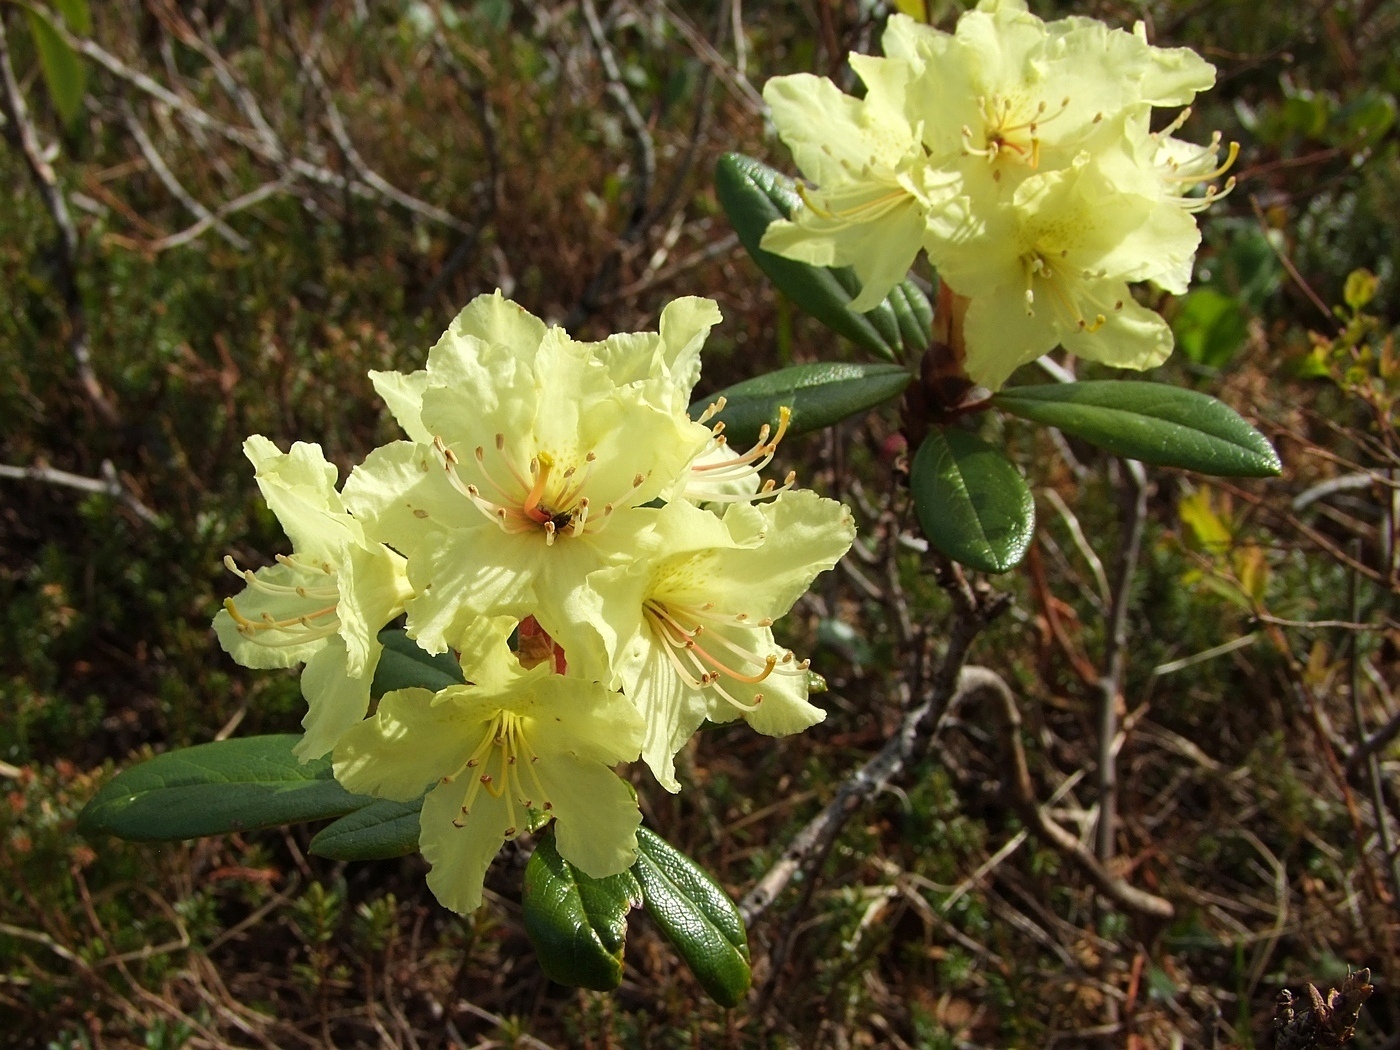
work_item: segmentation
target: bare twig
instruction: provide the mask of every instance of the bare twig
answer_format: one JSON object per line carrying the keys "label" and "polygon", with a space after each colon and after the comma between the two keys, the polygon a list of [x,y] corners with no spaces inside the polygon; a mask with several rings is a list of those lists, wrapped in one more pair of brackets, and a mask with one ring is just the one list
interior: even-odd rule
{"label": "bare twig", "polygon": [[699,29],[694,26],[682,13],[661,0],[652,0],[651,6],[662,13],[691,47],[697,58],[719,77],[734,98],[753,114],[758,115],[767,114],[768,108],[761,95],[748,79],[742,68],[730,65]]}
{"label": "bare twig", "polygon": [[1286,252],[1275,245],[1272,239],[1268,238],[1269,225],[1257,197],[1250,195],[1249,201],[1266,241],[1289,276],[1307,298],[1328,320],[1335,327],[1339,327],[1338,321],[1326,304],[1302,275]]}
{"label": "bare twig", "polygon": [[1124,460],[1125,478],[1122,498],[1121,539],[1117,559],[1102,673],[1098,683],[1100,706],[1098,773],[1099,816],[1096,834],[1096,852],[1100,860],[1108,861],[1114,853],[1117,800],[1116,739],[1118,735],[1118,712],[1122,699],[1122,681],[1126,659],[1128,611],[1140,550],[1147,509],[1148,483],[1144,467],[1136,461]]}
{"label": "bare twig", "polygon": [[594,4],[591,0],[582,0],[581,6],[589,33],[605,72],[608,92],[620,108],[634,140],[636,169],[632,213],[627,231],[623,235],[623,242],[633,241],[639,236],[648,214],[648,205],[656,170],[655,150],[651,134],[624,81],[614,53],[606,38]]}
{"label": "bare twig", "polygon": [[93,494],[104,494],[116,500],[127,507],[143,521],[154,526],[161,526],[161,517],[138,499],[121,483],[110,461],[103,461],[103,478],[99,479],[86,477],[43,465],[20,467],[0,464],[0,478],[39,481]]}
{"label": "bare twig", "polygon": [[[1384,785],[1377,752],[1372,748],[1364,760],[1367,769],[1372,802],[1382,853],[1387,858],[1394,899],[1400,902],[1400,858],[1396,852],[1394,835],[1390,823],[1390,816],[1385,800]],[[1350,635],[1349,657],[1350,699],[1358,743],[1357,752],[1368,742],[1360,695],[1361,661],[1357,634]],[[1353,572],[1349,577],[1349,613],[1353,621],[1359,619],[1361,608],[1358,576]],[[1360,558],[1360,541],[1354,541],[1353,556]],[[1348,761],[1348,773],[1353,764]]]}
{"label": "bare twig", "polygon": [[[194,128],[213,133],[244,148],[276,171],[280,179],[256,192],[271,193],[270,186],[287,187],[300,180],[367,198],[385,200],[460,232],[469,234],[471,227],[448,212],[396,188],[369,166],[355,147],[314,60],[306,53],[300,53],[301,63],[325,107],[327,124],[352,174],[346,175],[297,155],[280,140],[258,106],[256,100],[217,53],[185,24],[166,21],[173,32],[212,63],[216,77],[254,127],[241,127],[216,118],[194,102],[132,67],[92,40],[73,35],[59,19],[53,27],[70,46],[145,95],[165,105]],[[216,208],[214,215],[222,217],[230,212]],[[239,207],[253,203],[245,194]]]}
{"label": "bare twig", "polygon": [[138,147],[151,169],[170,193],[203,224],[204,229],[212,228],[229,243],[240,250],[247,250],[250,246],[249,242],[225,223],[189,193],[178,181],[149,137],[140,121],[127,105],[124,109],[124,119]]}
{"label": "bare twig", "polygon": [[1348,757],[1345,768],[1348,778],[1356,774],[1376,756],[1400,735],[1400,711],[1397,711],[1382,727],[1368,736],[1362,737],[1360,742]]}
{"label": "bare twig", "polygon": [[972,642],[984,627],[1010,602],[1006,596],[978,598],[960,577],[952,589],[958,608],[945,653],[925,701],[906,715],[898,731],[875,756],[844,781],[826,807],[793,838],[777,862],[744,897],[738,908],[746,924],[751,926],[799,873],[810,874],[821,864],[848,819],[871,800],[899,773],[921,758],[955,706],[986,689],[999,677],[985,668],[963,666]]}
{"label": "bare twig", "polygon": [[197,238],[215,224],[222,224],[222,220],[289,189],[292,180],[285,176],[280,179],[266,183],[222,205],[214,211],[185,229],[145,244],[143,249],[156,253],[180,246]]}
{"label": "bare twig", "polygon": [[1102,893],[1120,907],[1137,914],[1161,920],[1170,919],[1175,912],[1169,901],[1136,888],[1108,872],[1089,849],[1083,846],[1078,838],[1051,820],[1036,798],[1024,749],[1020,739],[1022,722],[1015,698],[1001,677],[987,671],[984,689],[1000,702],[1003,715],[1001,728],[1004,748],[1011,758],[1010,784],[1014,801],[1022,818],[1037,835],[1081,867]]}
{"label": "bare twig", "polygon": [[121,420],[98,379],[92,365],[87,322],[77,278],[80,241],[63,190],[40,142],[12,64],[3,17],[0,17],[0,80],[3,86],[0,101],[6,120],[6,135],[23,156],[32,178],[58,231],[57,258],[57,284],[66,312],[68,350],[75,363],[79,380],[88,398],[105,423],[115,427]]}
{"label": "bare twig", "polygon": [[417,198],[397,188],[368,166],[355,146],[317,62],[309,53],[302,51],[300,55],[301,64],[317,93],[325,112],[327,125],[346,162],[361,182],[382,197],[406,209],[464,234],[471,232],[472,227],[445,210]]}

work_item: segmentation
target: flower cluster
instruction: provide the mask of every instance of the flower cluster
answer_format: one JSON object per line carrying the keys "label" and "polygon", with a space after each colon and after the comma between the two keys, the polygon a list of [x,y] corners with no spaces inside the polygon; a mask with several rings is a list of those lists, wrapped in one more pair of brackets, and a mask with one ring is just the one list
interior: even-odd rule
{"label": "flower cluster", "polygon": [[[824,718],[809,701],[809,664],[775,642],[771,625],[852,545],[855,527],[846,507],[785,481],[760,480],[786,427],[786,416],[744,453],[730,448],[722,426],[686,414],[703,342],[720,315],[712,301],[686,297],[666,307],[657,333],[621,334],[597,343],[577,342],[498,294],[478,297],[456,318],[417,373],[373,372],[370,378],[408,438],[372,451],[337,492],[335,471],[315,445],[298,443],[286,454],[258,435],[244,445],[262,492],[292,541],[293,553],[254,573],[226,562],[248,585],[214,620],[219,640],[236,661],[255,668],[304,664],[305,734],[297,750],[304,760],[332,753],[335,776],[351,791],[407,802],[424,794],[419,845],[432,866],[428,883],[444,905],[465,913],[480,904],[484,872],[504,841],[555,820],[560,854],[593,878],[617,874],[634,863],[639,816],[634,792],[610,767],[642,757],[665,789],[677,791],[673,757],[703,722],[744,719],[762,734],[793,734]],[[382,650],[377,633],[402,615],[407,635],[429,654],[455,653],[466,683],[441,690],[407,689],[386,693],[370,716],[370,687]]]}
{"label": "flower cluster", "polygon": [[1234,144],[1222,161],[1219,133],[1202,147],[1173,137],[1190,112],[1152,132],[1152,107],[1182,107],[1214,83],[1214,68],[1190,50],[1151,47],[1140,22],[1131,33],[1079,16],[1046,23],[1026,11],[1024,0],[984,0],[948,34],[897,13],[883,35],[884,58],[852,53],[849,61],[867,89],[861,100],[842,94],[829,80],[804,74],[772,78],[763,90],[779,132],[811,186],[802,189],[806,206],[768,228],[762,248],[809,264],[852,266],[863,286],[852,307],[869,311],[903,278],[921,247],[951,291],[969,300],[965,321],[966,372],[993,390],[1021,365],[1062,344],[1075,355],[1142,370],[1160,364],[1172,350],[1171,332],[1159,316],[1135,303],[1128,285],[1147,280],[1172,293],[1186,290],[1199,237],[1194,215],[1234,185],[1212,185],[1235,160]]}

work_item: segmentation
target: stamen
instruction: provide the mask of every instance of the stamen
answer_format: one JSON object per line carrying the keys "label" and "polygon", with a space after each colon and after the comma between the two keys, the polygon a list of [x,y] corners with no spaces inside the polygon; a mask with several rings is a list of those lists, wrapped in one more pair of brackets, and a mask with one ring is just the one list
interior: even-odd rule
{"label": "stamen", "polygon": [[[249,587],[263,593],[313,599],[338,599],[339,592],[337,586],[321,587],[308,587],[301,585],[287,585],[271,583],[259,577],[252,570],[240,569],[231,555],[226,555],[222,561],[228,571],[243,579]],[[294,567],[301,571],[307,571],[298,565]]]}
{"label": "stamen", "polygon": [[[720,396],[714,402],[710,403],[695,422],[703,424],[707,422],[716,415],[722,412],[727,402],[726,397]],[[722,427],[722,423],[716,426]],[[715,433],[720,432],[716,429]]]}

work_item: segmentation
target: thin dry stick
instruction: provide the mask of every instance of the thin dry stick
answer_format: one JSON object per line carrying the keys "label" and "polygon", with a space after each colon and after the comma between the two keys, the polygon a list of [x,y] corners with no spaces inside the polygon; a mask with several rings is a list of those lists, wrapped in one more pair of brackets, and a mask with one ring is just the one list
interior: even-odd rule
{"label": "thin dry stick", "polygon": [[406,209],[464,234],[470,233],[472,227],[445,210],[421,200],[397,188],[368,166],[356,148],[314,56],[306,52],[300,52],[301,64],[316,91],[325,111],[327,125],[342,155],[360,182],[382,197]]}
{"label": "thin dry stick", "polygon": [[241,250],[249,250],[249,242],[220,219],[187,191],[174,175],[148,135],[144,127],[129,106],[124,106],[124,120],[147,164],[170,193],[207,228],[211,227],[230,244]]}
{"label": "thin dry stick", "polygon": [[1137,461],[1123,460],[1128,480],[1123,493],[1120,546],[1115,566],[1115,577],[1104,660],[1104,669],[1098,683],[1100,702],[1098,777],[1099,818],[1096,833],[1096,851],[1100,860],[1108,861],[1114,853],[1117,800],[1116,739],[1118,735],[1118,715],[1126,657],[1128,610],[1134,577],[1140,553],[1147,508],[1148,485],[1145,470]]}
{"label": "thin dry stick", "polygon": [[1371,735],[1362,737],[1361,741],[1348,758],[1344,768],[1349,779],[1359,772],[1363,765],[1367,764],[1392,742],[1400,733],[1400,711],[1396,711],[1381,728]]}
{"label": "thin dry stick", "polygon": [[606,76],[608,93],[619,106],[632,134],[636,155],[635,183],[632,216],[623,240],[630,241],[637,237],[647,215],[649,200],[656,170],[655,150],[651,134],[624,81],[613,51],[607,40],[592,0],[583,0],[581,6],[590,36],[597,51]]}
{"label": "thin dry stick", "polygon": [[0,478],[33,480],[94,494],[104,494],[125,505],[143,521],[155,527],[162,523],[159,516],[128,491],[118,478],[110,461],[103,461],[104,478],[100,479],[89,478],[47,466],[35,465],[26,468],[0,464]]}
{"label": "thin dry stick", "polygon": [[[289,186],[300,180],[348,192],[360,197],[384,199],[433,221],[467,234],[471,227],[444,210],[398,189],[367,165],[350,140],[338,110],[333,105],[327,106],[327,122],[353,174],[348,176],[294,154],[277,137],[249,91],[236,78],[226,62],[213,60],[214,50],[196,36],[185,40],[213,63],[215,75],[255,127],[239,127],[212,116],[193,101],[164,86],[145,73],[132,67],[91,40],[73,35],[58,18],[53,27],[71,47],[123,81],[171,109],[195,128],[215,134],[244,148],[278,172],[278,184]],[[302,55],[303,63],[315,87],[325,88],[318,69]],[[215,215],[228,214],[216,208]]]}
{"label": "thin dry stick", "polygon": [[222,223],[223,219],[253,206],[290,188],[291,178],[285,177],[266,183],[222,205],[210,214],[183,230],[143,245],[144,250],[156,253],[180,246],[198,238],[212,226]]}
{"label": "thin dry stick", "polygon": [[[1400,901],[1400,857],[1396,853],[1394,836],[1390,824],[1388,808],[1385,802],[1384,785],[1377,752],[1373,748],[1365,758],[1378,834],[1383,854],[1388,860],[1391,887],[1395,894],[1394,900]],[[1360,667],[1359,636],[1353,633],[1350,637],[1349,665],[1351,706],[1358,742],[1358,753],[1367,741],[1367,735],[1360,694]],[[1358,576],[1353,572],[1349,578],[1350,617],[1354,622],[1360,618],[1360,597]],[[1353,545],[1353,555],[1359,559],[1361,552],[1359,539]]]}
{"label": "thin dry stick", "polygon": [[40,142],[12,64],[3,17],[0,17],[0,81],[3,85],[0,101],[6,120],[6,135],[21,153],[58,232],[57,286],[64,303],[68,329],[67,338],[68,349],[75,363],[79,379],[89,399],[104,422],[111,426],[120,425],[119,416],[97,377],[92,365],[87,322],[77,281],[77,270],[80,245],[78,232],[53,169]]}
{"label": "thin dry stick", "polygon": [[951,588],[959,606],[943,659],[925,701],[906,715],[898,731],[877,754],[844,781],[829,804],[792,839],[777,862],[744,897],[738,906],[746,924],[751,927],[799,873],[810,876],[822,863],[849,817],[875,797],[895,776],[922,757],[955,705],[986,689],[996,674],[984,668],[964,666],[972,642],[984,627],[1010,603],[1005,594],[979,600],[963,580],[961,588]]}
{"label": "thin dry stick", "polygon": [[1111,874],[1075,836],[1051,820],[1036,798],[1021,737],[1022,719],[1013,694],[1001,677],[987,671],[989,677],[984,688],[1000,702],[1003,715],[1001,730],[1003,747],[1011,759],[1010,783],[1014,802],[1024,821],[1038,836],[1079,865],[1104,895],[1124,909],[1151,918],[1166,920],[1174,916],[1174,908],[1169,901],[1138,889]]}

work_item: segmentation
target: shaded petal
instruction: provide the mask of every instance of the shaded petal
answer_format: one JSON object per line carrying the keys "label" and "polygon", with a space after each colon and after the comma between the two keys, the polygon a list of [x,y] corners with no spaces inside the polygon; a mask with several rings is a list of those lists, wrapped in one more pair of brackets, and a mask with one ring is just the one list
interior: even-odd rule
{"label": "shaded petal", "polygon": [[425,369],[406,374],[392,371],[369,371],[369,377],[376,392],[386,404],[395,420],[412,441],[429,445],[433,437],[421,421],[423,395],[428,385],[429,375]]}
{"label": "shaded petal", "polygon": [[664,643],[654,638],[638,640],[639,660],[630,663],[626,687],[628,695],[641,714],[646,726],[640,753],[662,788],[677,793],[681,786],[675,776],[674,757],[705,720],[709,705],[703,692],[688,685],[681,679],[665,654]]}
{"label": "shaded petal", "polygon": [[340,595],[336,610],[341,622],[340,632],[349,653],[348,671],[353,675],[360,676],[371,659],[377,661],[379,652],[378,631],[404,611],[404,604],[413,593],[407,579],[404,559],[381,544],[376,544],[373,548],[355,545],[347,548],[337,577]]}
{"label": "shaded petal", "polygon": [[[1094,332],[1076,332],[1067,334],[1063,340],[1065,348],[1076,355],[1116,367],[1143,370],[1159,366],[1170,356],[1174,343],[1171,329],[1159,314],[1140,305],[1133,299],[1125,286],[1103,282],[1100,303],[1108,307],[1105,324]],[[1110,300],[1122,302],[1122,308],[1114,310]]]}
{"label": "shaded petal", "polygon": [[363,463],[354,468],[344,487],[344,500],[363,526],[368,539],[384,543],[409,558],[419,547],[442,530],[475,526],[476,522],[489,525],[472,504],[448,482],[442,461],[431,446],[402,440],[373,450]]}
{"label": "shaded petal", "polygon": [[552,554],[540,533],[510,534],[488,525],[481,528],[437,534],[436,543],[422,545],[409,559],[408,574],[416,595],[405,604],[408,613],[407,634],[429,653],[444,653],[477,617],[485,615],[512,615],[518,620],[531,613],[536,604],[534,583]]}
{"label": "shaded petal", "polygon": [[562,856],[592,878],[603,878],[627,870],[635,861],[638,853],[636,835],[641,819],[635,796],[629,786],[605,766],[569,754],[541,758],[537,765],[537,771],[553,802],[558,848]]}
{"label": "shaded petal", "polygon": [[627,698],[596,683],[550,673],[546,665],[542,665],[524,673],[509,697],[501,695],[497,702],[529,719],[527,737],[530,745],[541,758],[569,754],[605,767],[632,760],[638,756],[645,727],[641,716]]}
{"label": "shaded petal", "polygon": [[[506,797],[495,798],[483,791],[477,792],[470,814],[461,813],[467,785],[460,782],[441,785],[428,794],[420,814],[420,849],[431,868],[427,878],[428,886],[443,906],[461,914],[468,914],[480,905],[485,874],[504,841],[503,829],[508,825]],[[462,823],[461,827],[453,825],[454,819]]]}
{"label": "shaded petal", "polygon": [[[738,710],[722,696],[709,691],[709,718],[719,723],[743,717],[754,730],[769,736],[784,736],[800,732],[824,720],[826,712],[810,703],[807,673],[781,674],[775,671],[760,683],[741,682],[724,675],[718,682],[735,700],[752,705],[760,694],[762,699],[752,711]],[[782,655],[785,651],[775,645],[769,632],[766,643],[754,647],[757,652]]]}
{"label": "shaded petal", "polygon": [[964,327],[967,352],[964,368],[973,380],[993,391],[997,390],[1016,369],[1052,350],[1061,341],[1048,305],[1037,312],[1028,312],[1023,292],[1013,287],[1004,286],[991,293],[973,297],[965,315]]}
{"label": "shaded petal", "polygon": [[368,660],[358,676],[349,671],[347,648],[342,637],[332,636],[308,661],[301,677],[301,690],[309,708],[303,720],[304,735],[293,751],[302,762],[318,758],[332,750],[345,731],[364,719],[369,707],[371,680],[382,648],[377,641],[373,645],[372,660]]}
{"label": "shaded petal", "polygon": [[[248,668],[264,669],[289,667],[308,659],[325,644],[324,636],[298,641],[307,633],[306,629],[295,625],[285,629],[264,629],[246,634],[239,630],[237,622],[226,608],[215,615],[213,625],[221,646],[238,663]],[[301,617],[319,613],[314,623],[329,623],[336,604],[337,598],[300,597],[292,593],[270,593],[250,583],[232,602],[239,615],[247,620],[260,622],[267,618],[276,621],[295,621]],[[334,588],[337,577],[278,564],[257,570],[254,577],[262,583],[281,588]]]}
{"label": "shaded petal", "polygon": [[255,466],[257,483],[267,503],[291,541],[296,554],[334,566],[339,562],[341,548],[347,543],[357,541],[361,534],[359,525],[347,515],[339,493],[335,489],[337,474],[335,466],[327,462],[319,445],[302,442],[293,443],[289,453],[281,454],[270,440],[254,434],[244,442],[245,453]]}
{"label": "shaded petal", "polygon": [[[833,568],[854,542],[855,524],[848,507],[817,495],[809,490],[794,490],[757,508],[737,504],[726,513],[725,524],[733,517],[733,529],[744,546],[736,542],[699,553],[656,579],[656,598],[696,606],[713,600],[723,612],[746,612],[752,620],[784,616],[820,572]],[[755,516],[762,520],[762,530],[754,533]]]}
{"label": "shaded petal", "polygon": [[[346,728],[335,747],[333,767],[336,779],[349,791],[401,801],[414,800],[432,783],[457,772],[480,743],[498,708],[452,703],[433,704],[434,694],[428,689],[412,688],[384,694],[373,717]],[[461,690],[444,690],[448,696]]]}

